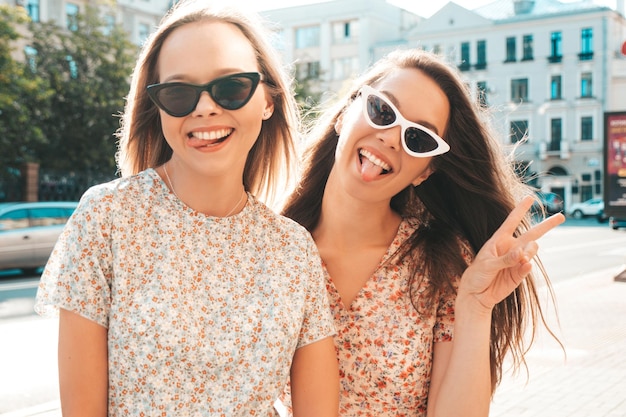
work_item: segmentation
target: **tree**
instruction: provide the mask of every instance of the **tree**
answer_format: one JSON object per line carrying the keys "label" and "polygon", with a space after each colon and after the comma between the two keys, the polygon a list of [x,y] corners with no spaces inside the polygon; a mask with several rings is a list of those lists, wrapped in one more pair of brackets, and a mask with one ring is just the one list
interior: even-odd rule
{"label": "tree", "polygon": [[308,75],[304,78],[300,79],[295,78],[295,97],[299,107],[302,119],[304,123],[312,123],[317,117],[316,112],[323,96],[320,92],[316,92],[314,86],[319,82],[319,78]]}
{"label": "tree", "polygon": [[44,80],[32,73],[29,69],[28,63],[14,58],[20,54],[16,52],[17,46],[23,38],[17,29],[25,28],[29,18],[23,8],[4,5],[0,5],[0,168],[0,180],[6,180],[9,171],[15,171],[25,162],[37,162],[38,156],[34,149],[45,145],[46,141],[45,135],[40,125],[35,122],[47,112],[47,101],[53,92],[47,88]]}
{"label": "tree", "polygon": [[36,145],[35,153],[40,160],[42,169],[88,172],[113,176],[116,171],[115,159],[116,143],[114,134],[119,126],[119,115],[123,110],[125,97],[129,88],[129,79],[136,56],[137,48],[129,41],[126,33],[119,27],[107,27],[95,8],[88,6],[83,14],[78,14],[69,29],[60,27],[52,22],[31,24],[32,46],[36,51],[35,60],[36,72],[55,93],[50,97],[48,111],[41,115],[40,126],[46,141]]}

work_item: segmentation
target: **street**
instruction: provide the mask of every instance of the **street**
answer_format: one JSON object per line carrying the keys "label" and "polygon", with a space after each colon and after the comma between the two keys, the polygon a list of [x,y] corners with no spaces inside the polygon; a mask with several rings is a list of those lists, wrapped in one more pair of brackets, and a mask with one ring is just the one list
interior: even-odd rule
{"label": "street", "polygon": [[[57,323],[56,319],[41,319],[33,313],[34,298],[39,276],[25,277],[14,274],[0,275],[0,392],[0,417],[42,416],[46,408],[52,410],[46,417],[58,416],[58,388],[56,363]],[[584,290],[593,297],[595,276],[602,277],[606,286],[614,286],[616,296],[626,291],[626,283],[614,282],[612,278],[626,268],[626,229],[612,230],[606,224],[598,224],[594,219],[580,220],[569,220],[540,240],[540,255],[553,282],[558,304],[574,296],[585,296]],[[564,339],[569,360],[575,362],[595,355],[593,349],[604,349],[607,342],[619,337],[621,342],[626,341],[626,326],[622,325],[625,316],[615,316],[613,321],[594,317],[594,306],[587,310],[584,304],[574,308],[566,304],[560,315],[562,332],[557,329],[557,334]],[[519,397],[524,390],[532,389],[536,377],[549,374],[545,366],[555,367],[552,363],[562,363],[563,352],[555,343],[541,339],[537,347],[531,351],[530,376],[529,384],[525,387],[526,377],[524,372],[514,378],[507,377],[497,394],[492,409],[491,417],[538,416],[535,408],[529,404],[527,414],[512,408],[508,395]],[[565,326],[574,321],[580,323],[589,320],[595,331],[602,331],[600,337],[590,336],[585,331],[573,336]],[[593,416],[626,416],[626,410],[621,413],[579,414]],[[554,325],[553,307],[547,309],[547,321]],[[598,380],[610,384],[616,382],[607,376]],[[613,371],[623,373],[625,367],[618,368]],[[588,343],[576,344],[586,338]],[[570,413],[552,415],[580,415]],[[606,386],[607,390],[616,389]]]}

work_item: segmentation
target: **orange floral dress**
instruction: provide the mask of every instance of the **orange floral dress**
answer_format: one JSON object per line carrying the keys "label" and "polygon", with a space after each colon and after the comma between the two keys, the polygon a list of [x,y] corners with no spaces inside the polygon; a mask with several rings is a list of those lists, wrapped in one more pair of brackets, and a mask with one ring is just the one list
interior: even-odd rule
{"label": "orange floral dress", "polygon": [[[374,273],[361,290],[350,306],[345,306],[326,269],[326,285],[337,331],[335,342],[340,368],[340,416],[426,416],[426,411],[434,343],[452,340],[455,298],[453,293],[441,298],[428,310],[422,305],[422,314],[417,312],[408,296],[409,263],[393,259],[393,254],[418,226],[416,219],[403,219],[395,238]],[[423,292],[430,283],[426,276],[416,291]]]}
{"label": "orange floral dress", "polygon": [[152,168],[137,175],[95,186],[86,192],[58,242],[42,276],[35,310],[42,315],[55,315],[60,308],[75,312],[107,328],[109,369],[108,416],[275,416],[274,403],[286,383],[296,349],[335,334],[328,304],[319,254],[310,234],[297,223],[276,214],[250,194],[244,209],[236,215],[222,218],[203,215],[186,206],[174,196]]}

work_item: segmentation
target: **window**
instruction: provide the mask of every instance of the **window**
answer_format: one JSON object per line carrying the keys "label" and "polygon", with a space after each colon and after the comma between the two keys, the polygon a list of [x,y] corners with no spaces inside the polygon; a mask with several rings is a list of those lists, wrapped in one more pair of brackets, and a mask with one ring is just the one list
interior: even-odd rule
{"label": "window", "polygon": [[78,78],[78,67],[76,63],[76,62],[71,55],[66,55],[66,60],[68,64],[69,73],[71,78],[74,79]]}
{"label": "window", "polygon": [[475,67],[477,69],[485,69],[487,65],[486,62],[486,41],[484,40],[479,40],[477,43],[477,61]]}
{"label": "window", "polygon": [[0,218],[0,230],[9,230],[20,229],[29,227],[29,221],[28,214],[26,209],[19,209],[17,210],[13,210],[6,213]]}
{"label": "window", "polygon": [[310,26],[308,27],[302,27],[296,29],[296,48],[300,49],[305,48],[314,47],[318,47],[320,44],[320,26]]}
{"label": "window", "polygon": [[463,42],[461,45],[461,61],[459,67],[462,70],[468,70],[470,67],[470,46],[469,42]]}
{"label": "window", "polygon": [[516,102],[523,102],[528,101],[528,79],[525,78],[521,79],[515,79],[511,80],[511,101]]}
{"label": "window", "polygon": [[332,62],[333,67],[332,68],[333,73],[332,74],[334,80],[343,80],[349,78],[355,74],[358,70],[358,59],[355,57],[346,57],[342,58],[336,59]]}
{"label": "window", "polygon": [[297,79],[299,80],[314,79],[318,79],[320,74],[320,61],[314,61],[312,62],[301,62],[296,65],[296,69]]}
{"label": "window", "polygon": [[104,17],[104,25],[103,32],[105,35],[109,35],[112,33],[116,23],[115,16],[110,14],[105,14]]}
{"label": "window", "polygon": [[523,38],[523,55],[522,60],[525,61],[529,60],[533,60],[533,35],[524,35]]}
{"label": "window", "polygon": [[550,96],[551,100],[560,100],[562,97],[561,89],[562,91],[561,75],[553,75],[551,78],[551,87]]}
{"label": "window", "polygon": [[550,51],[549,62],[554,63],[561,62],[562,58],[562,36],[561,32],[552,32],[551,35]]}
{"label": "window", "polygon": [[139,23],[138,30],[138,40],[140,44],[143,44],[149,36],[150,34],[150,25],[145,23]]}
{"label": "window", "polygon": [[39,22],[40,20],[40,4],[39,0],[28,0],[26,5],[26,9],[28,14],[32,21],[33,22]]}
{"label": "window", "polygon": [[581,50],[579,56],[579,60],[591,60],[593,57],[593,28],[583,28],[581,31]]}
{"label": "window", "polygon": [[528,132],[528,120],[518,120],[516,121],[511,121],[510,126],[510,139],[513,144],[517,143],[525,139]]}
{"label": "window", "polygon": [[71,3],[66,3],[66,20],[67,28],[72,31],[76,31],[78,28],[78,17],[79,9],[78,5]]}
{"label": "window", "polygon": [[581,117],[581,141],[586,141],[593,140],[593,117],[589,117],[585,116],[587,117]]}
{"label": "window", "polygon": [[505,62],[515,62],[516,60],[516,38],[514,37],[510,37],[506,38],[506,58]]}
{"label": "window", "polygon": [[562,138],[562,118],[555,118],[551,120],[551,140],[549,148],[550,151],[559,151]]}
{"label": "window", "polygon": [[592,97],[592,73],[588,72],[581,74],[581,97],[585,98],[589,98]]}
{"label": "window", "polygon": [[580,190],[581,188],[581,201],[585,201],[589,199],[593,198],[593,189],[592,185],[584,184],[586,185],[581,185]]}
{"label": "window", "polygon": [[30,210],[31,226],[35,227],[42,226],[61,225],[65,224],[72,213],[72,210],[60,207],[48,207],[46,208],[35,208]]}
{"label": "window", "polygon": [[37,50],[31,46],[25,46],[24,51],[26,58],[27,63],[30,70],[33,74],[37,72]]}
{"label": "window", "polygon": [[335,22],[332,24],[333,42],[336,43],[343,43],[354,42],[358,37],[358,21],[344,21],[342,22]]}
{"label": "window", "polygon": [[480,105],[484,107],[488,106],[487,99],[487,82],[485,81],[478,81],[476,85],[477,93],[477,97]]}
{"label": "window", "polygon": [[602,173],[600,170],[595,170],[594,173],[595,186],[596,190],[596,194],[602,194],[603,190]]}

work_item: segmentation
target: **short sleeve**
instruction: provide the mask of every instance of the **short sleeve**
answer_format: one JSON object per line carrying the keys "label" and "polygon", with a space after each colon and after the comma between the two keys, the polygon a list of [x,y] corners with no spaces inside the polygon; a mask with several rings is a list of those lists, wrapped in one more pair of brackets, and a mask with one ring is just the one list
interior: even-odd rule
{"label": "short sleeve", "polygon": [[93,187],[84,194],[76,210],[69,220],[57,241],[42,275],[36,296],[35,311],[41,316],[55,316],[60,308],[74,312],[107,328],[111,299],[111,246],[109,241],[110,231],[110,205],[111,195],[102,187]]}
{"label": "short sleeve", "polygon": [[305,312],[297,347],[301,347],[325,338],[334,336],[336,333],[328,299],[328,295],[325,284],[321,260],[314,242],[307,233],[308,242],[307,247],[306,271],[308,284],[305,289]]}

